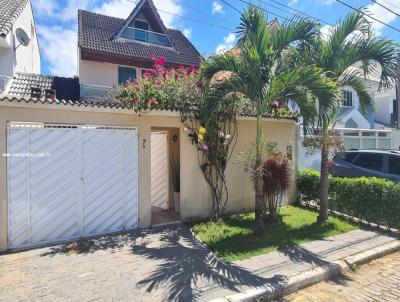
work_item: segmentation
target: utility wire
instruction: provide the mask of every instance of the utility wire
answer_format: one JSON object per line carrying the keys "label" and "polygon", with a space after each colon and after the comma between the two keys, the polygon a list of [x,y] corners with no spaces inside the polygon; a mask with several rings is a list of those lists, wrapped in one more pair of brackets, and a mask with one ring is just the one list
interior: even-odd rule
{"label": "utility wire", "polygon": [[365,13],[361,10],[354,7],[340,0],[336,0],[336,1],[349,8],[362,14],[367,17],[380,23],[398,32],[400,32],[400,29],[399,29],[388,24],[372,16]]}
{"label": "utility wire", "polygon": [[279,18],[283,19],[287,21],[289,21],[289,19],[287,18],[272,12],[266,9],[259,6],[253,4],[244,0],[238,0],[243,3],[259,9],[263,10],[263,11],[273,15]]}
{"label": "utility wire", "polygon": [[[312,16],[302,11],[292,7],[284,4],[278,1],[274,0],[268,0],[270,1],[277,4],[281,6],[289,9],[306,16],[310,18],[325,24],[328,25],[332,26],[333,25],[323,20]],[[271,4],[268,4],[268,3],[262,0],[259,0],[260,2],[275,8],[278,9],[280,9],[276,7]],[[296,15],[291,12],[287,12],[286,10],[286,12],[291,14],[294,15]],[[282,10],[281,8],[280,10]]]}
{"label": "utility wire", "polygon": [[241,15],[242,13],[240,10],[231,4],[224,0],[220,0],[220,1],[234,10]]}
{"label": "utility wire", "polygon": [[[161,9],[157,9],[157,11],[158,11],[171,15],[185,19],[190,21],[199,23],[223,29],[230,31],[234,31],[236,29],[231,28],[221,25],[208,22],[200,20],[177,14],[167,11]],[[125,1],[131,2],[135,4],[137,4],[137,1],[133,0],[127,0]]]}
{"label": "utility wire", "polygon": [[370,0],[374,3],[380,6],[390,12],[398,16],[399,18],[400,16],[400,14],[398,13],[397,13],[391,9],[375,0]]}

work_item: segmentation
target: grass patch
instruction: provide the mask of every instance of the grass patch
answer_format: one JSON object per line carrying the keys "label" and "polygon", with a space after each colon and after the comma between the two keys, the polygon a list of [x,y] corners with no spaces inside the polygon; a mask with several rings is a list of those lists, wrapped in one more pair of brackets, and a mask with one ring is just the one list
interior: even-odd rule
{"label": "grass patch", "polygon": [[327,223],[321,227],[316,222],[318,213],[314,211],[292,206],[285,206],[280,209],[280,221],[273,224],[267,225],[264,235],[260,238],[253,236],[254,212],[229,216],[215,221],[211,221],[201,222],[193,225],[192,228],[199,238],[214,252],[227,261],[231,261],[245,259],[257,255],[271,252],[281,248],[288,248],[306,242],[320,239],[358,229],[358,225],[336,217],[330,217]]}

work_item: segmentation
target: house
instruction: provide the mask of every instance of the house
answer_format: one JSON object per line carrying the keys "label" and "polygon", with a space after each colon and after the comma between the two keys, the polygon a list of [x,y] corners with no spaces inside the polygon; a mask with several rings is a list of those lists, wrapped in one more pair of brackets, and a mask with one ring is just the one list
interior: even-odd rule
{"label": "house", "polygon": [[[396,117],[398,114],[398,104],[395,87],[384,90],[378,91],[380,79],[376,76],[372,75],[368,75],[366,82],[369,88],[370,94],[374,100],[375,104],[375,111],[368,114],[363,114],[360,109],[360,100],[355,90],[350,87],[343,87],[343,99],[342,104],[337,114],[334,128],[337,134],[342,138],[344,150],[355,149],[400,149],[400,132],[396,128],[397,122]],[[299,167],[304,168],[320,169],[320,152],[311,153],[303,145],[303,136],[302,129],[300,126],[299,131],[299,146],[298,161]]]}
{"label": "house", "polygon": [[17,72],[40,74],[40,55],[38,41],[36,34],[36,29],[32,11],[32,5],[30,0],[0,0],[0,94],[4,93],[9,87],[11,80]]}
{"label": "house", "polygon": [[78,72],[81,85],[81,96],[91,98],[102,95],[114,84],[123,84],[129,79],[141,78],[144,72],[153,66],[154,62],[149,58],[152,53],[157,57],[164,56],[166,67],[177,67],[181,65],[188,66],[193,65],[200,66],[201,55],[180,30],[166,28],[152,1],[140,1],[126,20],[116,18],[80,10],[78,14]]}
{"label": "house", "polygon": [[[85,94],[86,85],[106,89],[113,84],[137,77],[152,64],[148,58],[151,53],[164,56],[167,66],[198,65],[201,59],[199,53],[180,31],[165,28],[151,0],[140,0],[126,21],[79,10],[79,72],[82,96],[76,100],[58,98],[62,94],[56,91],[56,97],[43,95],[43,88],[52,86],[56,79],[38,78],[41,89],[35,96],[28,88],[23,89],[14,82],[13,93],[0,96],[0,202],[0,250],[29,248],[73,239],[134,229],[167,222],[207,217],[210,213],[211,205],[210,191],[198,163],[198,151],[182,124],[179,112],[168,110],[156,110],[146,113],[138,114],[121,103],[108,99]],[[227,165],[226,176],[230,199],[227,208],[228,213],[252,209],[254,205],[254,189],[250,174],[232,161]],[[292,119],[280,119],[264,118],[263,131],[269,142],[275,142],[282,153],[296,153],[296,121]],[[247,150],[255,138],[256,119],[251,114],[238,117],[238,140],[232,158],[238,157],[239,152]],[[173,157],[180,166],[179,177],[180,191],[179,198],[175,200],[171,180]],[[289,202],[295,199],[295,184],[293,180],[288,197]],[[296,159],[291,160],[291,175],[295,175]]]}

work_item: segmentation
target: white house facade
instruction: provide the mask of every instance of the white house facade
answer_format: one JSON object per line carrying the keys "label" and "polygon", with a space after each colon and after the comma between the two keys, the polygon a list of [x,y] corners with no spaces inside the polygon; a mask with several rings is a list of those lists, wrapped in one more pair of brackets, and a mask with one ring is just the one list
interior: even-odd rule
{"label": "white house facade", "polygon": [[[39,74],[41,61],[39,47],[34,18],[32,10],[32,4],[30,0],[0,0],[0,89],[0,93],[6,90],[10,84],[11,80],[17,72]],[[21,43],[21,36],[27,36],[27,40]]]}

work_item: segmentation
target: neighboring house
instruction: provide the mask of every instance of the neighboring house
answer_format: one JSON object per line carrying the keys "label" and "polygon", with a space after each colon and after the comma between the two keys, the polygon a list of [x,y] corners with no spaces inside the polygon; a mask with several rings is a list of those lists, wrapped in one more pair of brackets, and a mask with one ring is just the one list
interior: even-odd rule
{"label": "neighboring house", "polygon": [[126,20],[80,10],[78,14],[78,72],[80,80],[82,97],[93,97],[100,96],[114,84],[124,84],[128,79],[133,80],[141,77],[145,71],[153,66],[154,61],[150,60],[150,55],[154,53],[155,57],[164,56],[166,67],[176,67],[180,65],[188,66],[192,65],[199,66],[201,58],[200,54],[180,30],[166,28],[151,0],[145,1],[141,0]]}
{"label": "neighboring house", "polygon": [[[174,221],[205,217],[210,214],[211,202],[210,190],[199,166],[197,149],[182,124],[179,112],[166,110],[138,114],[123,104],[103,98],[91,100],[91,96],[85,96],[78,99],[60,99],[66,97],[58,82],[69,85],[68,94],[74,96],[78,80],[17,73],[8,94],[0,97],[0,203],[0,250],[28,248],[46,244],[102,234],[106,234]],[[141,0],[126,21],[83,11],[79,11],[79,73],[83,92],[87,84],[105,87],[141,76],[142,71],[151,67],[150,53],[165,57],[167,66],[199,65],[201,57],[192,44],[178,31],[165,28],[151,0]],[[251,181],[251,175],[232,161],[227,164],[226,177],[229,194],[228,212],[237,212],[254,208],[254,186]],[[294,119],[263,119],[263,132],[270,142],[275,142],[280,152],[297,154],[296,144],[297,128]],[[245,114],[238,118],[238,139],[232,159],[239,156],[239,152],[248,150],[255,138],[256,122],[253,116]],[[171,184],[172,156],[180,165],[180,193],[178,201],[179,206],[174,209],[174,194]],[[295,197],[295,183],[293,179],[288,198],[292,202]],[[295,156],[291,162],[291,173],[294,178],[296,162]],[[48,96],[46,89],[55,89],[55,95]]]}
{"label": "neighboring house", "polygon": [[[398,104],[395,87],[385,90],[378,91],[379,85],[379,78],[370,74],[366,80],[370,93],[374,100],[375,104],[375,111],[365,115],[361,113],[360,106],[360,101],[356,92],[350,87],[343,87],[343,98],[342,105],[336,117],[335,125],[335,129],[338,135],[340,135],[343,141],[343,146],[346,150],[353,149],[400,149],[400,132],[395,128],[397,124],[396,117],[398,114]],[[320,169],[320,152],[310,154],[306,148],[302,144],[303,138],[302,129],[300,126],[299,131],[299,146],[298,161],[299,167],[304,168]]]}
{"label": "neighboring house", "polygon": [[0,95],[10,86],[10,80],[18,72],[40,74],[40,54],[32,8],[31,0],[0,0]]}

